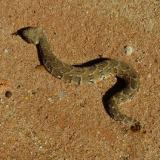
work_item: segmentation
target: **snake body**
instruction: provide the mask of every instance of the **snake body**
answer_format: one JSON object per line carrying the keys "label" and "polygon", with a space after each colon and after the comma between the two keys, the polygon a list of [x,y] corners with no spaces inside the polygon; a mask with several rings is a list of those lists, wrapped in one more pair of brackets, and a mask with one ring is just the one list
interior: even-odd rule
{"label": "snake body", "polygon": [[123,62],[116,60],[112,59],[108,59],[96,64],[88,66],[84,66],[80,67],[67,64],[58,59],[55,55],[49,44],[46,36],[42,28],[40,27],[28,27],[18,31],[17,34],[21,36],[26,42],[31,43],[37,46],[37,48],[40,53],[41,62],[49,73],[56,77],[56,78],[64,80],[64,81],[78,85],[85,84],[95,83],[102,80],[107,78],[108,76],[113,75],[124,80],[126,85],[122,89],[111,96],[107,101],[108,107],[107,111],[111,118],[112,118],[117,121],[119,121],[133,127],[139,128],[140,127],[140,123],[136,120],[120,112],[119,108],[119,104],[120,105],[127,100],[132,99],[136,92],[138,91],[139,87],[139,78],[136,71],[132,68],[132,66]]}

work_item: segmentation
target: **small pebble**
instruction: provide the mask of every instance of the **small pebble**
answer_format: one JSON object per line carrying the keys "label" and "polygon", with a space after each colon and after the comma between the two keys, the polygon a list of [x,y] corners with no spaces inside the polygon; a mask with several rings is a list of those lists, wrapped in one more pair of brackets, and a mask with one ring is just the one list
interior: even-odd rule
{"label": "small pebble", "polygon": [[54,103],[54,99],[50,97],[49,99],[48,97],[48,101],[51,103]]}
{"label": "small pebble", "polygon": [[10,51],[8,49],[4,49],[4,53],[8,53]]}
{"label": "small pebble", "polygon": [[12,92],[10,91],[6,91],[5,96],[5,97],[10,98],[12,96]]}
{"label": "small pebble", "polygon": [[125,54],[129,56],[133,53],[134,50],[133,49],[131,46],[125,46],[124,49]]}
{"label": "small pebble", "polygon": [[3,50],[5,54],[11,53],[9,52],[12,51],[8,48],[6,48]]}
{"label": "small pebble", "polygon": [[21,88],[21,85],[19,85],[18,84],[17,89]]}

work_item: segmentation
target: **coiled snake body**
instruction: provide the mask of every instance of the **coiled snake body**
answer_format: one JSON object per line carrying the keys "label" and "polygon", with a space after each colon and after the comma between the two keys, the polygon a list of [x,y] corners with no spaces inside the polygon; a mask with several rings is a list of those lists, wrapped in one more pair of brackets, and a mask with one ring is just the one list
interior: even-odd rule
{"label": "coiled snake body", "polygon": [[69,65],[59,60],[54,54],[47,40],[47,38],[42,28],[38,27],[28,27],[15,32],[19,35],[26,41],[29,43],[32,43],[37,46],[40,56],[42,62],[41,63],[45,66],[46,70],[50,73],[55,77],[74,84],[78,85],[86,83],[95,83],[100,80],[106,79],[110,74],[114,75],[118,78],[123,79],[125,83],[125,87],[118,91],[110,97],[107,101],[107,111],[108,113],[114,120],[119,121],[128,125],[139,129],[140,127],[140,123],[136,120],[126,115],[121,113],[119,109],[119,105],[123,102],[127,100],[132,98],[134,94],[138,91],[139,87],[139,78],[135,70],[129,65],[123,62],[117,60],[109,59],[103,61],[99,63],[88,66],[83,66],[81,67],[77,66]]}

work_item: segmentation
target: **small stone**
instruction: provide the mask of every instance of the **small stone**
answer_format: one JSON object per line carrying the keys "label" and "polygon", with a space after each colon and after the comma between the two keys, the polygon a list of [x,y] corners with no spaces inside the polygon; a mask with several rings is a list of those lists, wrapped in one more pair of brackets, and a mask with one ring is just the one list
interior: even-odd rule
{"label": "small stone", "polygon": [[129,56],[133,53],[134,49],[133,51],[133,47],[129,46],[125,46],[124,49],[125,54]]}
{"label": "small stone", "polygon": [[141,126],[139,122],[135,123],[132,127],[131,125],[131,128],[130,128],[132,132],[136,132],[141,130]]}
{"label": "small stone", "polygon": [[49,96],[48,100],[50,103],[54,103],[54,99],[50,97]]}
{"label": "small stone", "polygon": [[17,89],[21,88],[21,85],[19,85],[18,84]]}
{"label": "small stone", "polygon": [[11,49],[7,48],[6,48],[3,50],[5,54],[6,54],[10,53]]}
{"label": "small stone", "polygon": [[5,97],[10,98],[12,96],[12,92],[10,91],[6,91],[5,96]]}
{"label": "small stone", "polygon": [[8,53],[10,51],[8,49],[4,49],[4,53]]}

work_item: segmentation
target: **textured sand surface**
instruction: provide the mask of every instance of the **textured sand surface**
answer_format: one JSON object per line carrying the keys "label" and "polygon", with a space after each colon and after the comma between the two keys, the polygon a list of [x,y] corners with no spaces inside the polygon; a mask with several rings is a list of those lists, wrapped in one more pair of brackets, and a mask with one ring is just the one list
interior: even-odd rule
{"label": "textured sand surface", "polygon": [[[1,70],[0,79],[0,159],[15,160],[29,160],[27,159],[42,160],[76,160],[86,159],[93,160],[160,160],[160,94],[160,1],[156,0],[144,1],[146,0],[124,0],[120,1],[116,0],[52,0],[22,0],[0,0],[0,66]],[[99,56],[119,59],[131,64],[139,72],[141,85],[140,90],[133,100],[123,105],[121,109],[126,114],[134,117],[141,122],[143,129],[139,132],[134,132],[125,126],[118,123],[111,119],[106,112],[103,106],[102,97],[107,90],[116,83],[116,79],[112,77],[105,81],[101,82],[96,85],[81,86],[77,87],[67,84],[51,76],[45,69],[36,66],[40,64],[38,59],[37,52],[35,47],[24,42],[20,37],[12,36],[11,34],[21,28],[28,26],[41,26],[45,29],[51,44],[55,51],[57,56],[66,63],[73,64],[82,63],[99,57]]]}

